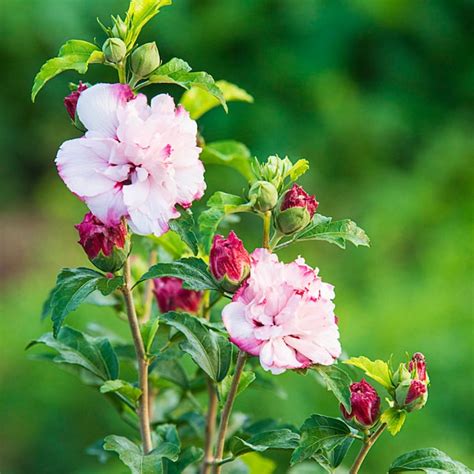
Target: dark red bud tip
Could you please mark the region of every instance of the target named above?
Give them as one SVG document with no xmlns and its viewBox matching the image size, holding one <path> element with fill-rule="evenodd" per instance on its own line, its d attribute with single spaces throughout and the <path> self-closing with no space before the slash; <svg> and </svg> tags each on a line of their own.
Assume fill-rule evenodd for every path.
<svg viewBox="0 0 474 474">
<path fill-rule="evenodd" d="M 346 409 L 341 404 L 341 410 L 344 417 L 348 420 L 355 418 L 355 421 L 361 425 L 367 427 L 374 425 L 378 418 L 380 413 L 380 398 L 377 393 L 377 391 L 368 383 L 363 379 L 359 382 L 350 385 L 351 397 L 351 413 L 348 413 Z"/>
<path fill-rule="evenodd" d="M 300 186 L 296 184 L 293 184 L 292 188 L 286 192 L 280 210 L 283 211 L 290 208 L 297 207 L 305 207 L 312 219 L 316 211 L 319 204 L 316 200 L 314 195 L 310 195 Z"/>
<path fill-rule="evenodd" d="M 74 122 L 77 107 L 77 103 L 81 93 L 87 89 L 87 85 L 84 84 L 80 81 L 77 89 L 64 98 L 64 104 L 69 115 Z"/>
<path fill-rule="evenodd" d="M 416 378 L 422 381 L 426 381 L 427 377 L 426 364 L 424 355 L 418 352 L 413 355 L 411 360 L 409 363 L 409 368 L 410 372 L 415 371 Z"/>
<path fill-rule="evenodd" d="M 413 380 L 410 385 L 405 402 L 408 405 L 422 396 L 427 392 L 427 388 L 425 384 L 420 380 Z"/>
<path fill-rule="evenodd" d="M 202 298 L 202 293 L 193 290 L 183 289 L 182 280 L 174 277 L 163 277 L 153 280 L 154 286 L 154 292 L 160 311 L 164 313 L 171 311 L 184 311 L 196 314 L 199 310 Z"/>
</svg>

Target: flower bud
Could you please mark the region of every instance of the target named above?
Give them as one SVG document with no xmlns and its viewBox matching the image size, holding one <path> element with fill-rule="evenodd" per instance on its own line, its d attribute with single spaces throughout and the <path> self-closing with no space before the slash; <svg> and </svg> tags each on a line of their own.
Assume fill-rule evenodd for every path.
<svg viewBox="0 0 474 474">
<path fill-rule="evenodd" d="M 126 55 L 126 45 L 121 39 L 117 38 L 108 38 L 104 43 L 102 48 L 106 61 L 113 64 L 117 64 L 123 61 Z"/>
<path fill-rule="evenodd" d="M 131 56 L 131 68 L 133 73 L 140 78 L 148 77 L 153 71 L 159 67 L 160 63 L 160 57 L 157 46 L 155 42 L 150 42 L 143 45 L 134 50 Z"/>
<path fill-rule="evenodd" d="M 73 121 L 76 121 L 76 113 L 77 103 L 81 93 L 89 87 L 80 81 L 78 86 L 76 90 L 72 91 L 69 95 L 64 98 L 64 104 L 67 112 Z"/>
<path fill-rule="evenodd" d="M 380 398 L 377 393 L 377 391 L 368 383 L 363 379 L 359 382 L 350 385 L 351 397 L 351 413 L 348 413 L 342 404 L 340 406 L 342 414 L 349 421 L 353 419 L 360 425 L 367 428 L 373 426 L 378 420 L 380 413 Z"/>
<path fill-rule="evenodd" d="M 79 243 L 83 248 L 89 259 L 96 267 L 105 272 L 116 272 L 122 267 L 130 251 L 130 241 L 125 223 L 121 222 L 116 225 L 108 225 L 104 224 L 96 217 L 91 213 L 87 213 L 81 223 L 75 226 L 79 233 L 80 238 Z"/>
<path fill-rule="evenodd" d="M 413 355 L 411 360 L 408 365 L 409 372 L 415 372 L 416 379 L 423 381 L 423 382 L 427 381 L 428 377 L 426 369 L 426 364 L 424 355 L 418 352 Z"/>
<path fill-rule="evenodd" d="M 292 234 L 306 227 L 312 219 L 316 211 L 318 204 L 314 196 L 307 194 L 301 186 L 294 184 L 292 188 L 285 193 L 281 201 L 279 211 L 276 216 L 276 224 L 280 232 L 286 235 Z"/>
<path fill-rule="evenodd" d="M 254 209 L 261 212 L 265 212 L 270 210 L 274 208 L 277 203 L 278 199 L 278 192 L 274 185 L 269 182 L 265 181 L 256 181 L 251 187 L 249 191 L 249 200 L 254 203 L 253 205 Z"/>
<path fill-rule="evenodd" d="M 118 15 L 117 17 L 113 18 L 114 25 L 111 30 L 113 37 L 123 39 L 121 40 L 125 39 L 127 32 L 127 27 L 126 23 L 122 20 L 120 16 Z"/>
<path fill-rule="evenodd" d="M 154 293 L 156 297 L 158 306 L 161 312 L 164 313 L 171 311 L 184 311 L 195 314 L 199 311 L 202 298 L 202 293 L 200 292 L 183 288 L 182 280 L 174 277 L 163 277 L 153 280 L 154 286 Z"/>
<path fill-rule="evenodd" d="M 394 377 L 394 381 L 397 385 L 395 392 L 395 398 L 398 405 L 408 411 L 421 409 L 426 404 L 428 396 L 428 389 L 429 379 L 426 367 L 426 363 L 423 354 L 419 353 L 415 353 L 410 361 L 406 365 L 401 365 L 399 370 L 394 375 L 403 369 L 404 377 L 399 380 Z"/>
<path fill-rule="evenodd" d="M 236 291 L 248 276 L 250 272 L 250 256 L 244 247 L 242 242 L 232 230 L 227 239 L 220 235 L 214 236 L 213 244 L 210 253 L 210 270 L 215 279 L 225 291 L 232 292 Z"/>
</svg>

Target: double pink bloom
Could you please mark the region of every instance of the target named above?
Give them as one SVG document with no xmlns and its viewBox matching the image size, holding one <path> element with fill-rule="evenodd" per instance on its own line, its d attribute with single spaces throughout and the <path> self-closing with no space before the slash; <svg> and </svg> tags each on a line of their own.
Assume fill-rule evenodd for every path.
<svg viewBox="0 0 474 474">
<path fill-rule="evenodd" d="M 169 220 L 179 217 L 176 204 L 186 207 L 203 195 L 205 188 L 203 163 L 199 160 L 200 148 L 196 145 L 197 125 L 181 105 L 176 108 L 173 100 L 169 95 L 163 94 L 154 97 L 149 106 L 145 95 L 139 94 L 135 96 L 128 85 L 118 84 L 98 84 L 81 91 L 77 104 L 77 117 L 87 130 L 84 137 L 67 141 L 61 146 L 56 159 L 58 171 L 68 188 L 85 202 L 93 214 L 105 224 L 116 225 L 122 217 L 126 217 L 133 232 L 144 235 L 151 234 L 160 235 L 167 231 Z"/>
</svg>

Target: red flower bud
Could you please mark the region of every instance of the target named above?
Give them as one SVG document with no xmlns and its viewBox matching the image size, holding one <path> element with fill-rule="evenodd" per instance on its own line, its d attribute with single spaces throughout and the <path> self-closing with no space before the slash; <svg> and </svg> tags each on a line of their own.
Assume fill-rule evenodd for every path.
<svg viewBox="0 0 474 474">
<path fill-rule="evenodd" d="M 363 378 L 360 382 L 354 383 L 350 385 L 351 397 L 351 413 L 348 413 L 342 404 L 340 406 L 343 416 L 348 420 L 355 418 L 356 422 L 365 427 L 373 426 L 377 422 L 380 412 L 380 398 L 377 393 L 377 391 Z"/>
<path fill-rule="evenodd" d="M 130 242 L 127 233 L 126 225 L 122 222 L 116 225 L 108 225 L 104 224 L 96 217 L 91 213 L 87 213 L 81 223 L 75 226 L 79 233 L 80 238 L 79 243 L 83 248 L 92 263 L 100 269 L 106 272 L 115 272 L 121 268 L 130 251 Z"/>
<path fill-rule="evenodd" d="M 173 277 L 161 277 L 163 278 L 154 279 L 154 291 L 160 311 L 163 313 L 170 311 L 185 311 L 191 313 L 198 313 L 202 297 L 202 293 L 197 291 L 185 289 L 183 287 L 181 279 Z"/>
<path fill-rule="evenodd" d="M 76 90 L 70 93 L 64 100 L 64 104 L 69 115 L 73 121 L 75 121 L 75 117 L 77 105 L 78 100 L 82 92 L 87 89 L 88 85 L 83 84 L 81 80 Z"/>
<path fill-rule="evenodd" d="M 417 352 L 413 355 L 408 367 L 410 372 L 415 371 L 416 377 L 419 381 L 420 380 L 424 382 L 427 381 L 427 375 L 425 358 L 422 353 Z"/>
<path fill-rule="evenodd" d="M 405 403 L 407 405 L 411 404 L 414 401 L 418 399 L 424 395 L 427 391 L 427 387 L 426 386 L 422 381 L 418 380 L 413 380 L 410 385 L 406 398 Z"/>
<path fill-rule="evenodd" d="M 232 292 L 238 289 L 244 280 L 248 277 L 250 270 L 250 256 L 244 247 L 242 242 L 232 230 L 226 239 L 220 235 L 214 236 L 213 244 L 210 253 L 210 267 L 211 273 L 224 290 Z"/>
</svg>

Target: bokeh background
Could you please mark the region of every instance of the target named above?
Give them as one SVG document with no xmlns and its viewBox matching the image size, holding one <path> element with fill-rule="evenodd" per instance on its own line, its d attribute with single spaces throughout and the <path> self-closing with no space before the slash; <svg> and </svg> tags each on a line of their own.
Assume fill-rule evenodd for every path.
<svg viewBox="0 0 474 474">
<path fill-rule="evenodd" d="M 255 96 L 255 105 L 231 104 L 228 116 L 217 108 L 202 119 L 200 125 L 207 141 L 230 138 L 241 140 L 261 159 L 272 153 L 311 160 L 311 170 L 302 183 L 319 198 L 321 213 L 339 218 L 353 217 L 372 237 L 372 249 L 349 247 L 346 252 L 322 242 L 304 244 L 284 255 L 288 260 L 300 252 L 320 270 L 324 279 L 335 284 L 343 346 L 348 354 L 399 360 L 407 352 L 421 351 L 427 356 L 432 384 L 429 403 L 423 411 L 410 416 L 403 432 L 393 440 L 388 434 L 370 453 L 364 473 L 383 473 L 394 457 L 410 449 L 434 446 L 473 467 L 473 304 L 472 267 L 474 68 L 473 42 L 474 3 L 465 0 L 177 0 L 145 29 L 143 40 L 156 40 L 163 58 L 182 57 L 194 67 L 243 86 Z M 39 320 L 40 307 L 60 267 L 86 264 L 72 225 L 80 221 L 85 207 L 69 194 L 54 170 L 53 159 L 60 143 L 75 134 L 61 103 L 69 80 L 77 80 L 76 74 L 66 74 L 48 84 L 33 107 L 29 98 L 33 76 L 46 59 L 55 55 L 60 45 L 69 38 L 104 40 L 95 18 L 125 11 L 127 0 L 0 0 L 1 55 L 0 96 L 1 183 L 0 190 L 0 471 L 4 474 L 88 473 L 125 472 L 118 464 L 101 465 L 83 449 L 104 435 L 127 431 L 103 397 L 54 365 L 28 360 L 24 345 L 50 328 Z M 285 401 L 268 391 L 244 394 L 236 407 L 251 411 L 256 417 L 275 416 L 299 425 L 310 413 L 339 413 L 334 398 L 311 378 L 287 373 L 277 378 L 289 395 Z M 233 172 L 211 167 L 207 175 L 210 190 L 240 191 L 244 183 Z M 112 316 L 84 306 L 69 319 L 80 327 L 95 319 L 107 325 Z M 259 231 L 254 219 L 239 224 L 239 233 L 248 236 L 249 247 L 257 244 Z M 89 79 L 114 80 L 107 68 L 93 65 Z"/>
</svg>

